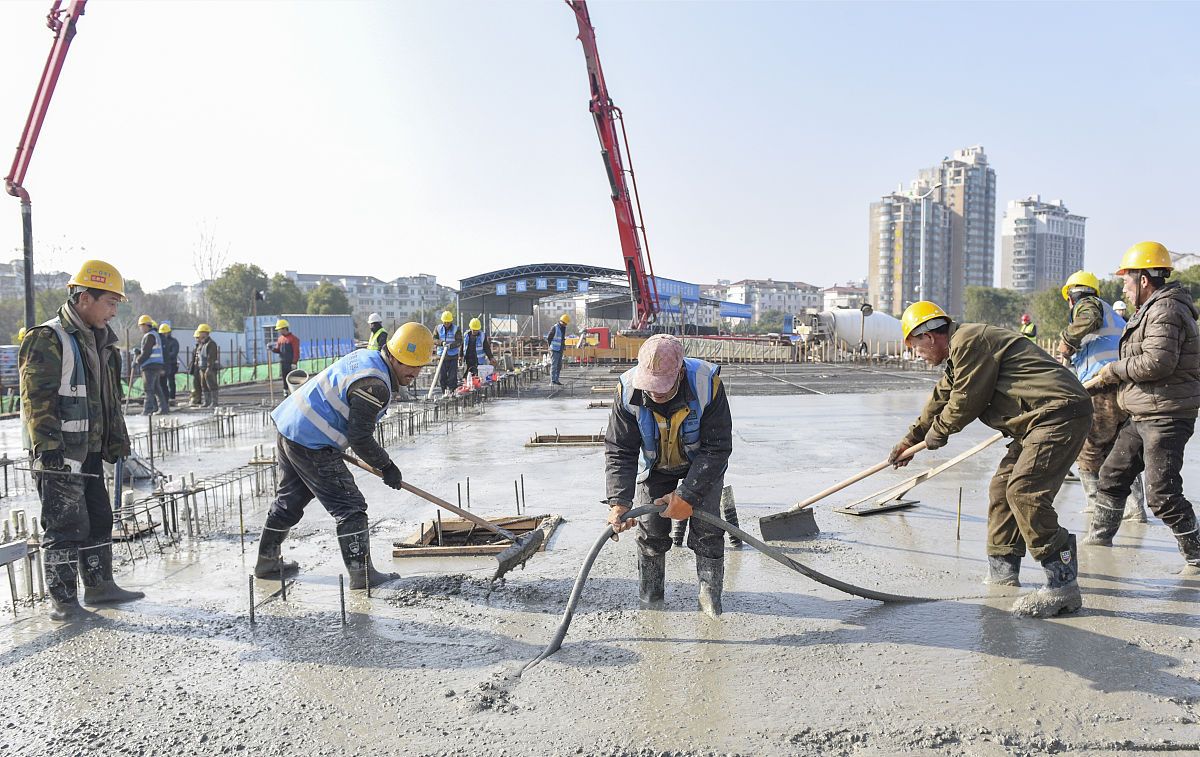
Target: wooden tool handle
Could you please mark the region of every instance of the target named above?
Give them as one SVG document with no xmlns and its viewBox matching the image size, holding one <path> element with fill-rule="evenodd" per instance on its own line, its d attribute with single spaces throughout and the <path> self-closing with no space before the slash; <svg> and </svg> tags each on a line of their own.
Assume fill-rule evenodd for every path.
<svg viewBox="0 0 1200 757">
<path fill-rule="evenodd" d="M 885 460 L 811 497 L 792 508 L 793 511 L 798 511 L 812 504 L 885 468 L 892 464 L 890 460 Z M 926 448 L 926 443 L 922 441 L 906 450 L 899 459 L 903 460 Z"/>
</svg>

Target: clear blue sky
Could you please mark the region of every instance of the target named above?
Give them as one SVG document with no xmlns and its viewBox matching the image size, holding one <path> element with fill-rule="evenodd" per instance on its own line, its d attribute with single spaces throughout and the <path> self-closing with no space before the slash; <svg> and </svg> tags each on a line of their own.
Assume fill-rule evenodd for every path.
<svg viewBox="0 0 1200 757">
<path fill-rule="evenodd" d="M 454 286 L 459 278 L 523 262 L 567 261 L 621 267 L 617 232 L 587 104 L 587 82 L 573 14 L 562 2 L 449 1 L 411 2 L 132 2 L 91 0 L 73 45 L 26 183 L 34 202 L 35 234 L 47 267 L 70 269 L 83 254 L 107 259 L 151 289 L 196 279 L 190 260 L 202 223 L 214 227 L 235 261 L 254 262 L 266 269 L 396 276 L 425 271 Z M 824 286 L 867 275 L 868 204 L 958 148 L 982 143 L 998 175 L 998 221 L 1008 200 L 1037 193 L 1087 217 L 1087 265 L 1098 273 L 1111 271 L 1129 244 L 1151 237 L 1180 252 L 1200 252 L 1192 199 L 1196 192 L 1200 5 L 1193 3 L 964 3 L 592 2 L 590 10 L 611 95 L 624 111 L 657 273 L 696 282 L 751 277 L 801 280 Z M 0 141 L 15 146 L 52 38 L 42 22 L 50 0 L 0 2 L 5 74 L 0 79 Z M 0 197 L 0 247 L 16 256 L 21 242 L 18 202 Z M 12 152 L 0 154 L 6 174 Z"/>
</svg>

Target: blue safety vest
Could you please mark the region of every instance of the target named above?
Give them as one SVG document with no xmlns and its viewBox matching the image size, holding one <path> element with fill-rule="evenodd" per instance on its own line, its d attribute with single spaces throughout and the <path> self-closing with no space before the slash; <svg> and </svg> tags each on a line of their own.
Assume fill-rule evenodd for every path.
<svg viewBox="0 0 1200 757">
<path fill-rule="evenodd" d="M 564 343 L 565 327 L 561 322 L 554 325 L 554 335 L 550 343 L 550 350 L 556 352 L 562 352 L 564 349 Z"/>
<path fill-rule="evenodd" d="M 1101 327 L 1083 338 L 1080 349 L 1071 355 L 1071 360 L 1077 372 L 1078 380 L 1084 382 L 1095 376 L 1104 365 L 1119 358 L 1119 341 L 1125 327 L 1126 321 L 1112 309 L 1106 301 L 1097 298 L 1103 310 L 1103 323 Z"/>
<path fill-rule="evenodd" d="M 488 362 L 484 348 L 487 337 L 485 332 L 479 331 L 474 339 L 475 343 L 475 353 L 478 366 L 479 365 L 483 365 Z M 470 338 L 470 331 L 466 337 Z"/>
<path fill-rule="evenodd" d="M 163 364 L 164 362 L 160 336 L 158 334 L 154 334 L 155 340 L 154 339 L 155 345 L 150 352 L 150 356 L 141 363 L 143 366 L 153 364 Z"/>
<path fill-rule="evenodd" d="M 62 346 L 62 357 L 58 393 L 58 415 L 64 448 L 73 451 L 81 447 L 86 451 L 90 426 L 85 367 L 80 348 L 74 337 L 65 330 L 58 316 L 41 325 L 54 329 Z M 27 426 L 29 421 L 26 404 L 22 402 L 23 428 L 23 439 L 26 449 L 33 449 Z"/>
<path fill-rule="evenodd" d="M 272 418 L 282 436 L 309 449 L 334 448 L 344 451 L 350 443 L 346 435 L 350 410 L 347 394 L 350 386 L 355 382 L 366 377 L 375 377 L 383 381 L 390 389 L 391 381 L 386 364 L 381 352 L 368 349 L 359 349 L 340 359 L 298 388 L 273 411 Z M 378 414 L 377 421 L 382 419 L 387 409 L 386 404 Z"/>
<path fill-rule="evenodd" d="M 713 399 L 719 367 L 698 359 L 684 358 L 684 365 L 688 385 L 691 389 L 692 396 L 688 403 L 690 411 L 682 425 L 683 452 L 690 462 L 700 446 L 700 424 L 704 411 Z M 637 419 L 642 442 L 641 446 L 637 482 L 644 481 L 657 462 L 658 454 L 659 427 L 653 411 L 647 407 L 630 404 L 634 390 L 632 382 L 636 367 L 622 374 L 620 378 L 622 400 L 626 410 Z"/>
<path fill-rule="evenodd" d="M 447 324 L 444 323 L 438 327 L 437 332 L 438 339 L 453 343 L 455 339 L 455 335 L 457 331 L 457 327 L 454 323 L 450 324 L 447 330 Z M 445 354 L 449 357 L 457 356 L 460 348 L 447 346 Z M 440 345 L 436 353 L 441 356 L 443 348 Z"/>
</svg>

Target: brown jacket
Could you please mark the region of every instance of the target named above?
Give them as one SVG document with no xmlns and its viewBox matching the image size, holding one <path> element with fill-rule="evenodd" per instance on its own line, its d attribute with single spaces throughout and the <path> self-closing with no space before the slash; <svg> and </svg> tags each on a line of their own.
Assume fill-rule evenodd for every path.
<svg viewBox="0 0 1200 757">
<path fill-rule="evenodd" d="M 1061 365 L 1028 338 L 1010 330 L 983 324 L 950 324 L 949 355 L 945 362 L 945 373 L 936 386 L 920 418 L 910 429 L 905 441 L 911 445 L 922 441 L 932 426 L 947 436 L 960 431 L 976 419 L 1010 437 L 1021 439 L 1036 425 L 1051 417 L 1074 417 L 1092 414 L 1091 399 L 1072 369 Z"/>
<path fill-rule="evenodd" d="M 1162 417 L 1196 417 L 1200 404 L 1200 332 L 1197 325 L 1198 312 L 1188 290 L 1172 280 L 1153 293 L 1129 320 L 1120 341 L 1120 358 L 1110 364 L 1112 371 L 1122 382 L 1118 398 L 1119 406 L 1134 417 L 1140 419 Z"/>
</svg>

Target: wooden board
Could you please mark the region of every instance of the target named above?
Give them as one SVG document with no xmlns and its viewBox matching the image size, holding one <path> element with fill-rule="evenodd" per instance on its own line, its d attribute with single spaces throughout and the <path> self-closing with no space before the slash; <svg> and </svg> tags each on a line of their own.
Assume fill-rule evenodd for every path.
<svg viewBox="0 0 1200 757">
<path fill-rule="evenodd" d="M 113 542 L 122 542 L 140 538 L 154 532 L 157 528 L 159 524 L 151 522 L 149 523 L 139 522 L 136 527 L 132 524 L 126 523 L 120 529 L 114 528 L 111 538 Z"/>
<path fill-rule="evenodd" d="M 851 515 L 860 516 L 870 515 L 912 507 L 918 504 L 919 500 L 892 499 L 882 503 L 876 503 L 867 507 L 848 507 L 835 509 L 834 512 Z"/>
<path fill-rule="evenodd" d="M 603 446 L 605 442 L 603 434 L 582 435 L 578 434 L 546 434 L 544 435 L 536 435 L 525 443 L 525 447 L 584 446 Z"/>
<path fill-rule="evenodd" d="M 451 545 L 437 546 L 437 524 L 432 522 L 403 541 L 394 542 L 393 557 L 489 556 L 499 554 L 511 546 L 511 542 L 463 518 L 445 518 L 440 522 L 443 540 L 453 540 L 472 533 L 482 540 L 494 538 L 502 540 L 498 543 L 489 544 Z M 514 516 L 487 519 L 491 522 L 520 536 L 539 528 L 546 519 L 551 519 L 549 530 L 538 551 L 545 551 L 550 538 L 561 519 L 556 516 L 546 515 Z"/>
<path fill-rule="evenodd" d="M 611 408 L 612 405 L 612 401 L 592 401 L 587 405 L 588 409 L 600 409 Z"/>
</svg>

